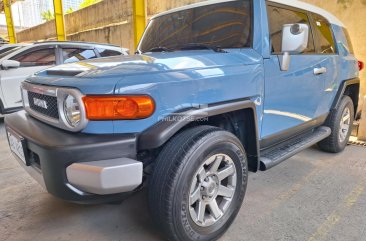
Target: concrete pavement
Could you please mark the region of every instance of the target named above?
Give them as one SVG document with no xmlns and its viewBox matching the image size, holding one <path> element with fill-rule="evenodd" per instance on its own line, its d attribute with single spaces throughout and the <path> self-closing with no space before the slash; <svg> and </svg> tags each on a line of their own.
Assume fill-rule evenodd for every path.
<svg viewBox="0 0 366 241">
<path fill-rule="evenodd" d="M 366 241 L 366 148 L 349 146 L 345 152 L 336 155 L 324 153 L 314 147 L 299 154 L 280 165 L 266 172 L 261 172 L 249 175 L 249 183 L 245 201 L 237 218 L 229 230 L 220 240 L 225 241 L 339 241 Z M 19 166 L 10 153 L 5 136 L 3 121 L 0 122 L 0 240 L 35 240 L 39 241 L 68 240 L 114 241 L 118 240 L 127 241 L 155 241 L 162 240 L 160 235 L 153 228 L 146 205 L 146 192 L 139 193 L 126 200 L 120 205 L 109 205 L 87 206 L 66 203 L 49 195 Z"/>
</svg>

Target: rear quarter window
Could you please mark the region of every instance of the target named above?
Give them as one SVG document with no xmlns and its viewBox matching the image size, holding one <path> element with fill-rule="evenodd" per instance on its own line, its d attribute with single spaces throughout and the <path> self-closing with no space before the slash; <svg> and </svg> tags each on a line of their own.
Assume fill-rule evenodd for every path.
<svg viewBox="0 0 366 241">
<path fill-rule="evenodd" d="M 347 47 L 350 54 L 354 54 L 354 50 L 353 45 L 351 39 L 351 38 L 347 29 L 343 28 L 343 31 L 345 35 L 347 43 L 346 44 Z"/>
</svg>

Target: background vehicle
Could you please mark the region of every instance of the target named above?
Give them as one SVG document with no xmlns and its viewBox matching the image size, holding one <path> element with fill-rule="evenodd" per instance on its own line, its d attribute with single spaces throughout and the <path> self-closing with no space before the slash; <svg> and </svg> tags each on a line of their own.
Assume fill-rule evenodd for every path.
<svg viewBox="0 0 366 241">
<path fill-rule="evenodd" d="M 41 70 L 57 65 L 65 63 L 70 63 L 90 59 L 104 57 L 119 55 L 128 55 L 128 49 L 122 48 L 116 46 L 110 45 L 92 43 L 76 42 L 51 42 L 42 42 L 31 44 L 4 45 L 0 50 L 0 64 L 1 68 L 0 73 L 0 114 L 12 113 L 22 107 L 20 88 L 20 83 L 29 76 Z M 6 47 L 7 51 L 1 53 L 2 49 Z"/>
<path fill-rule="evenodd" d="M 294 0 L 255 0 L 215 1 L 203 2 L 165 12 L 151 19 L 134 56 L 120 56 L 57 66 L 32 76 L 21 84 L 25 110 L 6 117 L 5 124 L 10 145 L 19 163 L 44 185 L 51 194 L 68 201 L 86 203 L 112 202 L 141 189 L 144 183 L 148 185 L 149 206 L 155 223 L 169 239 L 182 241 L 215 240 L 226 231 L 237 215 L 245 195 L 249 171 L 266 171 L 315 143 L 324 151 L 335 153 L 343 151 L 349 138 L 359 94 L 359 67 L 345 28 L 337 18 L 322 9 Z"/>
<path fill-rule="evenodd" d="M 30 44 L 5 44 L 1 46 L 0 49 L 0 56 L 5 56 L 4 54 L 9 51 L 15 49 L 17 49 L 19 47 L 23 47 L 28 45 Z"/>
<path fill-rule="evenodd" d="M 1 37 L 0 38 L 0 46 L 4 44 L 7 44 L 8 42 L 8 41 Z"/>
</svg>

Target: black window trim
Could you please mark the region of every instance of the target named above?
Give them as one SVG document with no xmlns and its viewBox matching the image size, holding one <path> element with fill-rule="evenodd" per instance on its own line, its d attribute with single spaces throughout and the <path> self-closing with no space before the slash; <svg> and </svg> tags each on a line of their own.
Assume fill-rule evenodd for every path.
<svg viewBox="0 0 366 241">
<path fill-rule="evenodd" d="M 310 26 L 310 33 L 308 34 L 312 34 L 313 38 L 314 46 L 314 52 L 303 53 L 295 54 L 290 54 L 293 55 L 318 55 L 317 53 L 317 49 L 316 44 L 315 37 L 313 29 L 313 23 L 311 15 L 309 11 L 302 9 L 289 6 L 283 4 L 266 1 L 267 5 L 266 7 L 268 24 L 268 31 L 270 55 L 273 56 L 273 55 L 277 56 L 279 55 L 283 55 L 283 53 L 281 52 L 272 52 L 272 47 L 271 49 L 272 43 L 271 37 L 269 33 L 270 25 L 270 21 L 268 13 L 268 6 L 279 8 L 292 11 L 299 12 L 304 14 L 307 15 Z"/>
</svg>

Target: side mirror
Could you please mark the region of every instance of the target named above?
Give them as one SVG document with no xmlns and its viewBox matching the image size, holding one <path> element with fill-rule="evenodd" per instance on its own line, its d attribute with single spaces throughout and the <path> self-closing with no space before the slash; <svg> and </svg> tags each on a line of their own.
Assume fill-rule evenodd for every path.
<svg viewBox="0 0 366 241">
<path fill-rule="evenodd" d="M 3 60 L 1 63 L 2 68 L 5 69 L 16 68 L 20 67 L 20 62 L 13 60 Z"/>
<path fill-rule="evenodd" d="M 309 33 L 309 26 L 306 24 L 286 24 L 283 26 L 282 35 L 282 53 L 284 54 L 282 59 L 281 68 L 282 71 L 286 71 L 289 69 L 290 61 L 290 55 L 291 53 L 298 54 L 296 53 L 301 53 L 306 49 L 308 45 Z"/>
</svg>

